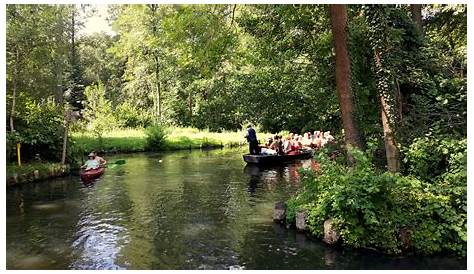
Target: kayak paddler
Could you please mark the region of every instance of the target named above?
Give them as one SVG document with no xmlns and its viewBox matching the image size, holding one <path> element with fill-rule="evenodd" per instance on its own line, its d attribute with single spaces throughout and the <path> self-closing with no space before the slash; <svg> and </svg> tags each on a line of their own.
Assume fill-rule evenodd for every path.
<svg viewBox="0 0 474 274">
<path fill-rule="evenodd" d="M 100 166 L 99 162 L 96 158 L 95 154 L 94 153 L 90 153 L 88 156 L 88 159 L 82 167 L 81 165 L 81 169 L 85 168 L 86 172 L 87 170 L 96 169 Z"/>
</svg>

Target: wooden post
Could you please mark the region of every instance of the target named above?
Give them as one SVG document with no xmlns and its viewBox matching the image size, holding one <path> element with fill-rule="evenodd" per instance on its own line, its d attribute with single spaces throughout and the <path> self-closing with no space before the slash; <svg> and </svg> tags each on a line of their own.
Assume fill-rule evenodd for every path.
<svg viewBox="0 0 474 274">
<path fill-rule="evenodd" d="M 64 121 L 64 131 L 63 142 L 62 153 L 61 164 L 64 165 L 65 165 L 66 159 L 67 145 L 68 129 L 70 117 L 70 111 L 68 105 L 66 105 Z"/>
<path fill-rule="evenodd" d="M 21 156 L 20 152 L 21 144 L 19 143 L 17 143 L 17 154 L 18 166 L 21 166 Z"/>
</svg>

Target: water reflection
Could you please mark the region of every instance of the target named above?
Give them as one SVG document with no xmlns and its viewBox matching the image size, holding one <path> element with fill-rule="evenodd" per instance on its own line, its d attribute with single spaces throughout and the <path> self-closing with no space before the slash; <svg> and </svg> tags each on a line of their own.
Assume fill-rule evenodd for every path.
<svg viewBox="0 0 474 274">
<path fill-rule="evenodd" d="M 317 169 L 317 163 L 310 160 L 300 161 L 287 165 L 270 167 L 246 166 L 241 157 L 243 151 L 230 150 L 186 151 L 171 153 L 116 155 L 117 159 L 127 158 L 127 164 L 107 171 L 94 185 L 84 187 L 77 175 L 12 189 L 7 191 L 7 269 L 341 269 L 388 268 L 401 265 L 392 259 L 381 256 L 336 251 L 295 231 L 273 223 L 272 212 L 275 202 L 285 200 L 292 195 L 301 187 L 299 169 L 304 168 Z M 421 266 L 425 268 L 462 268 L 466 264 L 449 258 L 444 261 L 427 258 Z M 405 264 L 416 268 L 419 262 L 403 260 Z"/>
<path fill-rule="evenodd" d="M 115 224 L 121 220 L 119 212 L 108 212 L 107 218 L 100 213 L 95 213 L 89 208 L 84 211 L 76 227 L 75 239 L 71 246 L 78 258 L 69 266 L 73 269 L 125 269 L 125 267 L 121 266 L 116 263 L 118 255 L 122 246 L 126 244 L 128 239 L 127 230 L 125 227 Z"/>
<path fill-rule="evenodd" d="M 289 183 L 295 186 L 299 186 L 300 182 L 300 170 L 302 169 L 315 171 L 319 170 L 319 163 L 312 159 L 308 159 L 306 160 L 300 160 L 289 164 L 275 165 L 272 166 L 264 165 L 247 164 L 244 168 L 244 173 L 249 176 L 248 191 L 251 195 L 255 195 L 257 189 L 262 187 L 260 183 L 264 184 L 267 189 L 271 191 L 275 189 L 276 185 L 281 181 L 285 184 Z"/>
</svg>

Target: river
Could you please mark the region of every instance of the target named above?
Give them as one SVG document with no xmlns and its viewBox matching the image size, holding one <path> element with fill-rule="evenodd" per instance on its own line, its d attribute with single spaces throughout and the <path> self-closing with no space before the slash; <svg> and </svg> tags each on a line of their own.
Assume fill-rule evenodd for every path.
<svg viewBox="0 0 474 274">
<path fill-rule="evenodd" d="M 310 167 L 312 159 L 281 167 L 264 169 L 246 166 L 242 159 L 243 150 L 237 149 L 202 151 L 198 150 L 148 154 L 115 155 L 107 160 L 126 159 L 126 164 L 108 169 L 103 177 L 90 186 L 83 185 L 77 175 L 7 189 L 6 220 L 6 257 L 7 269 L 466 269 L 466 261 L 444 256 L 427 256 L 393 257 L 371 252 L 331 248 L 317 240 L 311 240 L 306 235 L 273 223 L 272 218 L 274 202 L 288 198 L 300 187 L 297 169 L 302 165 Z"/>
</svg>

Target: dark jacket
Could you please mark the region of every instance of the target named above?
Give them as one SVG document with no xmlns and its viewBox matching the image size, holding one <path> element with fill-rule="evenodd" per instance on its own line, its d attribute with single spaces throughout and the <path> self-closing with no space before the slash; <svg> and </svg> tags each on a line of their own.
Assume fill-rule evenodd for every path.
<svg viewBox="0 0 474 274">
<path fill-rule="evenodd" d="M 252 128 L 248 128 L 247 131 L 247 135 L 244 137 L 246 138 L 248 142 L 257 141 L 256 131 Z"/>
</svg>

